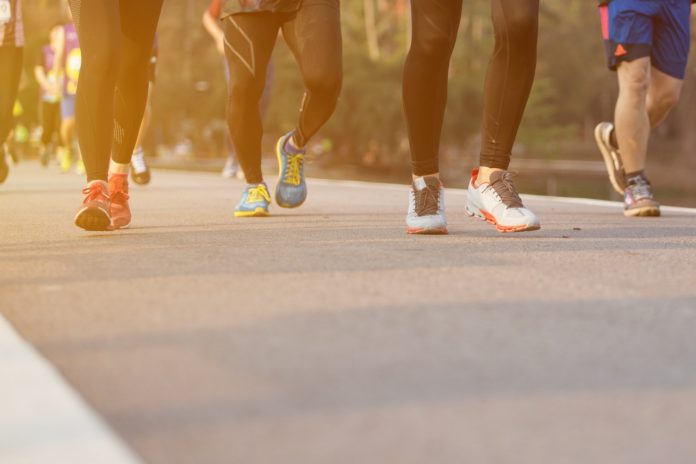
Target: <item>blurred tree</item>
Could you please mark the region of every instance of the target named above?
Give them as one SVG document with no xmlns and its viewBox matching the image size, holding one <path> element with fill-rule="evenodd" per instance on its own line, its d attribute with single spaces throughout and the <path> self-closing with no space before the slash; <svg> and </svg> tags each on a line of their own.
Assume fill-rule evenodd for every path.
<svg viewBox="0 0 696 464">
<path fill-rule="evenodd" d="M 332 138 L 334 150 L 331 159 L 338 163 L 364 164 L 372 166 L 408 166 L 408 150 L 402 111 L 401 92 L 402 70 L 410 39 L 410 2 L 406 0 L 342 1 L 344 46 L 344 89 L 336 114 L 319 136 Z M 596 157 L 592 143 L 592 129 L 598 120 L 611 118 L 616 92 L 615 75 L 606 70 L 595 3 L 587 0 L 566 0 L 562 2 L 542 2 L 542 8 L 537 79 L 520 133 L 518 152 L 537 158 Z M 226 96 L 221 60 L 199 22 L 208 0 L 166 0 L 160 26 L 160 60 L 153 126 L 162 136 L 162 141 L 172 143 L 185 134 L 194 140 L 201 137 L 208 122 L 223 119 Z M 476 156 L 482 107 L 482 89 L 489 56 L 493 43 L 489 0 L 464 1 L 458 45 L 452 58 L 448 112 L 443 135 L 443 152 L 455 153 L 455 159 Z M 270 139 L 290 128 L 295 122 L 302 94 L 302 83 L 293 58 L 281 41 L 275 52 L 276 74 L 272 103 L 265 125 Z M 675 156 L 696 151 L 696 131 L 692 130 L 696 115 L 696 63 L 691 63 L 683 103 L 654 138 L 654 145 L 674 147 Z M 59 0 L 25 0 L 25 14 L 29 36 L 29 57 L 45 36 L 51 23 L 62 17 Z"/>
</svg>

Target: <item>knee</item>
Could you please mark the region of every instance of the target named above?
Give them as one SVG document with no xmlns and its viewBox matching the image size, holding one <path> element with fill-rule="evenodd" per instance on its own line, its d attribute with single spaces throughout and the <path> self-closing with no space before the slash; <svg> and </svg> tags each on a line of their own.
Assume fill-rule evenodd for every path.
<svg viewBox="0 0 696 464">
<path fill-rule="evenodd" d="M 245 70 L 238 73 L 233 73 L 231 77 L 230 84 L 228 90 L 228 112 L 241 114 L 246 112 L 247 108 L 253 106 L 258 107 L 264 87 L 264 79 L 255 78 Z"/>
<path fill-rule="evenodd" d="M 505 13 L 505 25 L 504 29 L 498 29 L 496 36 L 499 42 L 504 36 L 506 44 L 513 48 L 520 47 L 536 47 L 538 32 L 538 19 L 539 17 L 537 9 L 528 8 L 524 9 L 517 9 Z"/>
<path fill-rule="evenodd" d="M 619 65 L 620 83 L 620 92 L 629 97 L 643 99 L 647 96 L 650 85 L 650 71 L 649 66 L 642 66 L 637 62 L 632 62 L 630 63 L 622 63 Z"/>
<path fill-rule="evenodd" d="M 456 40 L 456 34 L 449 33 L 445 30 L 433 29 L 414 36 L 409 53 L 413 57 L 417 57 L 422 60 L 432 62 L 443 60 L 449 60 L 450 55 Z"/>
<path fill-rule="evenodd" d="M 120 74 L 132 77 L 145 75 L 149 73 L 149 68 L 148 64 L 152 54 L 151 50 L 145 47 L 128 47 L 121 53 L 120 68 Z"/>
<path fill-rule="evenodd" d="M 121 50 L 117 41 L 105 40 L 89 50 L 82 49 L 81 57 L 83 70 L 92 75 L 99 76 L 100 79 L 111 79 L 115 80 L 118 72 L 121 59 Z"/>
<path fill-rule="evenodd" d="M 342 86 L 342 73 L 340 69 L 333 69 L 323 68 L 323 69 L 305 73 L 304 80 L 307 90 L 314 95 L 321 95 L 324 99 L 336 101 L 338 99 Z"/>
<path fill-rule="evenodd" d="M 680 98 L 681 92 L 681 88 L 670 88 L 666 89 L 661 89 L 656 92 L 651 96 L 652 104 L 663 112 L 667 112 L 671 110 L 678 102 Z"/>
</svg>

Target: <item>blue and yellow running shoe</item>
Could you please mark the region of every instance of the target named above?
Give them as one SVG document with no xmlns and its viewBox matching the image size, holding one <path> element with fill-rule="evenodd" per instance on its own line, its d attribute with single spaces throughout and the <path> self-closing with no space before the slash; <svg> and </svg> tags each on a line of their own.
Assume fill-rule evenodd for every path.
<svg viewBox="0 0 696 464">
<path fill-rule="evenodd" d="M 261 217 L 269 215 L 269 208 L 271 200 L 267 187 L 265 183 L 260 183 L 258 184 L 252 184 L 248 185 L 239 203 L 236 207 L 234 213 L 235 217 Z"/>
<path fill-rule="evenodd" d="M 288 142 L 294 135 L 296 131 L 291 131 L 280 138 L 277 143 L 276 151 L 279 167 L 279 176 L 277 185 L 275 191 L 275 197 L 278 205 L 285 208 L 293 208 L 301 206 L 307 197 L 307 188 L 304 176 L 304 158 L 306 153 L 304 149 L 288 148 Z"/>
</svg>

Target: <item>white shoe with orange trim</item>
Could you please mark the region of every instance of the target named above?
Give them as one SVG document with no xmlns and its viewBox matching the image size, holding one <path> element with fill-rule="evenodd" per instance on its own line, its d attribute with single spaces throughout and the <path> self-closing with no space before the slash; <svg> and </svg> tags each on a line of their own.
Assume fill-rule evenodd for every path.
<svg viewBox="0 0 696 464">
<path fill-rule="evenodd" d="M 475 186 L 478 175 L 478 169 L 474 169 L 469 183 L 466 207 L 467 215 L 478 218 L 496 226 L 497 230 L 501 232 L 516 232 L 531 231 L 540 229 L 540 222 L 537 216 L 523 205 L 522 201 L 518 194 L 512 181 L 512 174 L 505 171 L 496 171 L 491 176 L 490 182 Z"/>
</svg>

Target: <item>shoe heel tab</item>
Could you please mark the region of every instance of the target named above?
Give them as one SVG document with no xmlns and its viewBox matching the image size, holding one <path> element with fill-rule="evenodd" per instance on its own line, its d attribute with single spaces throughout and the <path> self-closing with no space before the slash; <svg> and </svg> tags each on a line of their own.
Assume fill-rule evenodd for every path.
<svg viewBox="0 0 696 464">
<path fill-rule="evenodd" d="M 471 178 L 472 182 L 476 182 L 476 181 L 478 178 L 479 172 L 479 168 L 477 167 L 475 168 L 473 168 L 471 172 Z"/>
</svg>

